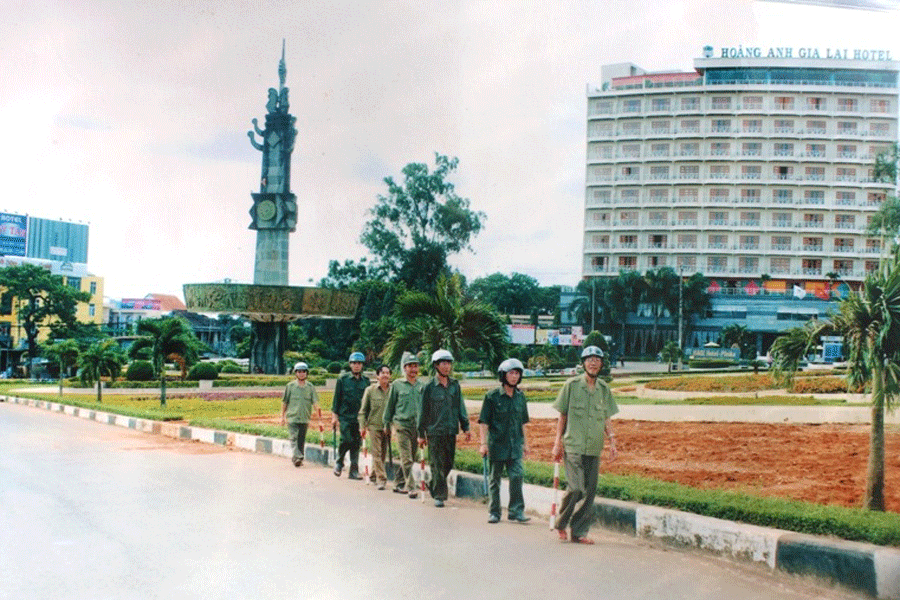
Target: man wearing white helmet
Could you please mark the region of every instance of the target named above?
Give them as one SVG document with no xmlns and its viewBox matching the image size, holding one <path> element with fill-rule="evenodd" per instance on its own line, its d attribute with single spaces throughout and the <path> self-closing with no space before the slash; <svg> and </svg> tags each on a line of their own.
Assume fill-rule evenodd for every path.
<svg viewBox="0 0 900 600">
<path fill-rule="evenodd" d="M 553 449 L 553 460 L 558 461 L 564 457 L 567 482 L 567 490 L 561 502 L 558 517 L 554 525 L 561 540 L 567 540 L 566 527 L 571 526 L 571 539 L 573 543 L 590 544 L 594 543 L 587 535 L 594 513 L 594 500 L 599 475 L 600 457 L 606 436 L 610 441 L 610 461 L 615 460 L 617 454 L 614 435 L 609 424 L 609 419 L 619 411 L 606 382 L 598 378 L 603 364 L 604 352 L 596 346 L 587 346 L 581 354 L 585 374 L 566 380 L 553 406 L 559 413 L 555 443 Z"/>
<path fill-rule="evenodd" d="M 500 496 L 500 480 L 505 467 L 509 481 L 509 504 L 507 514 L 508 520 L 524 523 L 531 519 L 524 514 L 523 482 L 524 478 L 523 457 L 527 452 L 527 442 L 522 425 L 529 422 L 526 399 L 518 387 L 524 372 L 524 365 L 517 359 L 507 359 L 500 364 L 498 372 L 501 385 L 485 395 L 478 422 L 481 436 L 480 454 L 490 459 L 489 511 L 489 523 L 498 523 L 501 515 Z"/>
<path fill-rule="evenodd" d="M 464 432 L 466 441 L 471 439 L 468 417 L 458 381 L 449 376 L 452 371 L 453 357 L 449 351 L 440 349 L 433 353 L 431 360 L 435 375 L 433 379 L 427 383 L 423 391 L 421 406 L 418 417 L 417 431 L 420 445 L 427 441 L 431 471 L 429 490 L 436 507 L 443 507 L 448 495 L 447 477 L 454 464 L 456 443 L 456 437 L 460 429 Z"/>
<path fill-rule="evenodd" d="M 296 379 L 289 382 L 286 386 L 282 400 L 281 425 L 287 425 L 292 449 L 292 461 L 295 467 L 300 467 L 304 459 L 304 450 L 307 430 L 313 407 L 319 402 L 315 388 L 307 381 L 309 368 L 305 362 L 297 362 L 293 369 Z"/>
<path fill-rule="evenodd" d="M 356 351 L 351 354 L 348 360 L 351 373 L 343 375 L 337 379 L 335 386 L 332 409 L 332 426 L 340 424 L 340 444 L 338 450 L 334 472 L 335 476 L 340 476 L 343 468 L 345 454 L 349 453 L 350 461 L 350 468 L 348 478 L 361 481 L 358 466 L 359 453 L 361 445 L 361 436 L 358 417 L 362 402 L 362 397 L 366 388 L 370 385 L 370 380 L 362 375 L 363 365 L 365 358 L 361 352 Z"/>
<path fill-rule="evenodd" d="M 383 419 L 385 433 L 389 433 L 388 428 L 392 426 L 400 457 L 400 468 L 396 470 L 394 492 L 407 494 L 411 498 L 417 498 L 418 492 L 412 472 L 416 451 L 416 432 L 418 411 L 425 385 L 425 382 L 418 379 L 419 369 L 419 360 L 416 355 L 410 352 L 404 352 L 401 359 L 401 364 L 405 377 L 392 382 L 390 392 Z"/>
</svg>

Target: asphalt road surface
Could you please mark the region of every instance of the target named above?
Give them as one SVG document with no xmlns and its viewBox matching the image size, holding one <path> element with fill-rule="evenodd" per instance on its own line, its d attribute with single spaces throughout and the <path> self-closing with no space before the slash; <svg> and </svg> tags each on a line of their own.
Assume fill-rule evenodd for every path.
<svg viewBox="0 0 900 600">
<path fill-rule="evenodd" d="M 452 499 L 444 509 L 341 478 L 319 465 L 294 469 L 288 460 L 144 434 L 29 407 L 0 403 L 0 598 L 88 600 L 143 598 L 385 599 L 542 599 L 589 598 L 612 599 L 741 599 L 858 598 L 847 593 L 755 567 L 661 547 L 627 536 L 594 529 L 595 547 L 559 543 L 544 523 L 487 525 L 484 505 Z"/>
</svg>

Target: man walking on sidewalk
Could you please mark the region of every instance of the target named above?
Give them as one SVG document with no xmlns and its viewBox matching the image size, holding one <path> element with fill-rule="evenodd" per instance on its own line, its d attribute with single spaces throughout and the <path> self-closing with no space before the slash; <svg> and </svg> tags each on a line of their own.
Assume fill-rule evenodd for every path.
<svg viewBox="0 0 900 600">
<path fill-rule="evenodd" d="M 383 420 L 386 434 L 392 423 L 394 436 L 399 450 L 401 467 L 396 471 L 394 493 L 407 493 L 410 498 L 416 498 L 418 494 L 412 472 L 417 447 L 416 442 L 417 417 L 425 382 L 418 380 L 419 361 L 416 355 L 409 352 L 404 352 L 401 359 L 401 365 L 406 378 L 392 382 L 390 393 Z"/>
<path fill-rule="evenodd" d="M 318 397 L 314 386 L 307 381 L 309 368 L 305 362 L 298 362 L 293 366 L 296 379 L 287 383 L 282 400 L 281 425 L 287 425 L 292 449 L 292 461 L 295 467 L 299 467 L 303 464 L 306 434 L 313 407 L 318 403 Z"/>
<path fill-rule="evenodd" d="M 336 460 L 334 475 L 340 476 L 343 469 L 345 454 L 349 453 L 350 461 L 350 469 L 348 477 L 355 480 L 361 480 L 358 467 L 359 452 L 361 445 L 361 438 L 358 417 L 364 391 L 370 385 L 370 380 L 362 375 L 363 365 L 365 358 L 361 352 L 353 352 L 349 358 L 350 373 L 340 377 L 336 380 L 332 409 L 332 425 L 340 424 L 340 443 Z"/>
<path fill-rule="evenodd" d="M 387 365 L 381 365 L 376 372 L 377 382 L 366 388 L 363 397 L 359 417 L 360 427 L 364 428 L 367 432 L 372 453 L 372 459 L 373 471 L 370 476 L 370 480 L 377 485 L 377 490 L 384 490 L 386 485 L 385 458 L 388 437 L 384 429 L 383 417 L 390 389 L 391 368 Z"/>
<path fill-rule="evenodd" d="M 605 434 L 610 440 L 610 461 L 615 460 L 617 454 L 614 435 L 609 425 L 609 419 L 619 411 L 606 382 L 598 377 L 603 364 L 604 352 L 596 346 L 587 346 L 581 355 L 585 374 L 566 380 L 553 406 L 560 414 L 558 419 L 556 437 L 553 449 L 553 460 L 558 461 L 565 457 L 565 470 L 568 484 L 566 493 L 563 497 L 555 527 L 561 540 L 567 539 L 565 528 L 571 525 L 571 542 L 586 544 L 595 543 L 587 535 L 594 514 L 594 501 Z"/>
</svg>

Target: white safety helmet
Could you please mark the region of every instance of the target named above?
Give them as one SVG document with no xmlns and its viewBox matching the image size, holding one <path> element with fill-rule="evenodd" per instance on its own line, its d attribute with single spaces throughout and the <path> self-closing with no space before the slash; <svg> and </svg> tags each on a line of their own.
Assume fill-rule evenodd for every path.
<svg viewBox="0 0 900 600">
<path fill-rule="evenodd" d="M 454 360 L 453 356 L 448 350 L 442 349 L 438 349 L 432 354 L 431 359 L 431 363 L 434 364 L 440 361 L 448 361 L 453 362 Z"/>
<path fill-rule="evenodd" d="M 294 373 L 295 372 L 300 371 L 304 371 L 309 372 L 309 368 L 306 362 L 296 362 L 293 368 Z"/>
<path fill-rule="evenodd" d="M 518 370 L 521 376 L 524 374 L 524 366 L 518 359 L 510 358 L 503 361 L 498 368 L 499 379 L 501 383 L 506 383 L 506 375 L 509 371 Z"/>
<path fill-rule="evenodd" d="M 604 358 L 604 352 L 597 346 L 592 345 L 584 348 L 581 354 L 581 358 L 582 362 L 586 359 L 590 357 L 595 356 L 600 358 Z"/>
</svg>

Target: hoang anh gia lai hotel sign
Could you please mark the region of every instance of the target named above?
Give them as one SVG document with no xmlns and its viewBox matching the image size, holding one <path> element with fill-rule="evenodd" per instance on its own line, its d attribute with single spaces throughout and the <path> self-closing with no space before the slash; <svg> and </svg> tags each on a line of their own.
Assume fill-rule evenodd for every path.
<svg viewBox="0 0 900 600">
<path fill-rule="evenodd" d="M 893 61 L 891 50 L 877 49 L 870 49 L 787 47 L 755 47 L 738 45 L 733 47 L 720 47 L 718 52 L 711 46 L 705 46 L 703 50 L 703 58 L 788 58 L 838 60 L 886 61 Z"/>
</svg>

